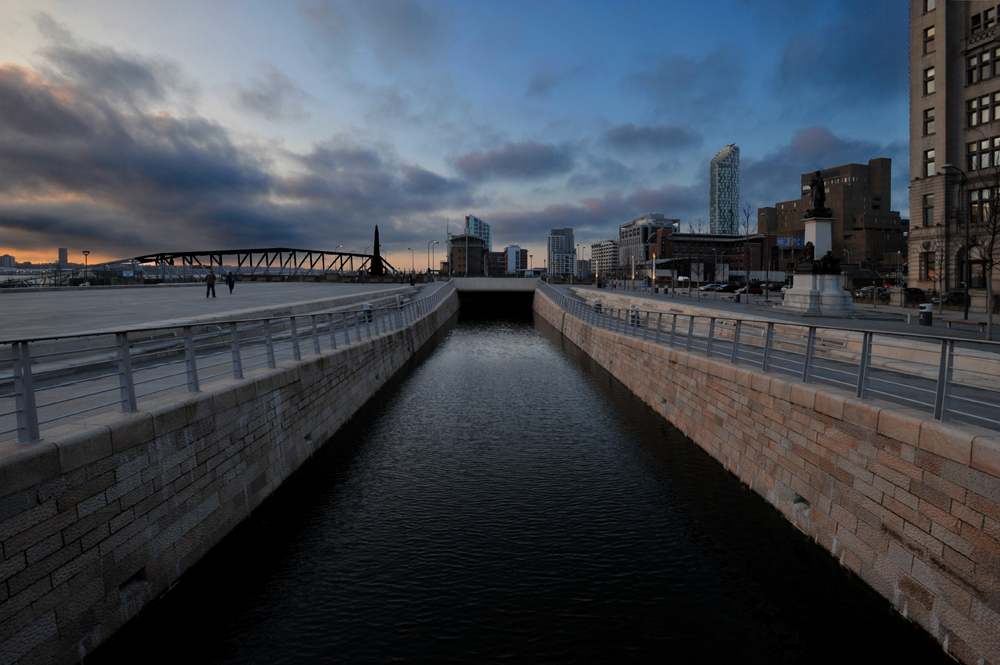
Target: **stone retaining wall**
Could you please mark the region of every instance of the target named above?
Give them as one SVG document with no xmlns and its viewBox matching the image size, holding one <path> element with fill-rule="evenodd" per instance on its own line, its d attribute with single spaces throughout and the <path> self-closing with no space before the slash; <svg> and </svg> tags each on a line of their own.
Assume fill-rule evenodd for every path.
<svg viewBox="0 0 1000 665">
<path fill-rule="evenodd" d="M 246 379 L 221 381 L 185 399 L 167 399 L 143 405 L 143 411 L 131 414 L 111 414 L 44 432 L 44 441 L 28 445 L 0 444 L 0 665 L 77 662 L 166 589 L 257 506 L 324 443 L 458 311 L 458 297 L 453 293 L 428 315 L 406 329 L 300 361 L 247 373 Z"/>
<path fill-rule="evenodd" d="M 966 663 L 1000 663 L 1000 433 L 933 421 L 918 412 L 781 377 L 592 327 L 557 307 L 542 291 L 535 292 L 534 310 L 772 505 L 907 616 L 931 633 L 951 655 Z"/>
</svg>

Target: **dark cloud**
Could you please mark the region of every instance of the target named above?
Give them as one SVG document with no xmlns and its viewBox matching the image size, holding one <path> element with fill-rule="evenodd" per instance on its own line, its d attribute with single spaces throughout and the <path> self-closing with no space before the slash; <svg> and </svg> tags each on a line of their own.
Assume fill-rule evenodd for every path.
<svg viewBox="0 0 1000 665">
<path fill-rule="evenodd" d="M 901 143 L 880 144 L 874 141 L 847 139 L 836 136 L 826 127 L 814 126 L 795 131 L 789 143 L 758 159 L 743 159 L 741 165 L 741 183 L 742 199 L 752 201 L 756 207 L 770 206 L 777 202 L 798 198 L 800 194 L 799 186 L 801 174 L 849 163 L 867 164 L 870 159 L 885 157 L 892 159 L 894 189 L 893 194 L 893 209 L 906 210 L 908 206 L 906 187 L 909 181 L 908 145 Z"/>
<path fill-rule="evenodd" d="M 651 98 L 661 111 L 686 117 L 711 118 L 718 117 L 737 102 L 742 93 L 742 86 L 745 75 L 741 62 L 741 49 L 735 45 L 725 44 L 699 58 L 680 55 L 670 55 L 658 59 L 652 67 L 627 74 L 622 78 L 622 85 L 627 89 L 637 91 Z"/>
<path fill-rule="evenodd" d="M 548 94 L 555 85 L 557 81 L 556 77 L 549 74 L 540 74 L 533 75 L 528 84 L 527 96 L 544 96 Z"/>
<path fill-rule="evenodd" d="M 567 146 L 559 146 L 531 141 L 521 143 L 508 143 L 501 147 L 484 152 L 476 151 L 458 156 L 454 161 L 456 167 L 465 176 L 474 180 L 482 180 L 492 178 L 517 180 L 538 179 L 567 173 L 574 167 L 574 151 Z"/>
<path fill-rule="evenodd" d="M 160 59 L 143 57 L 136 54 L 122 54 L 108 47 L 79 44 L 65 28 L 54 21 L 47 14 L 39 14 L 36 19 L 40 31 L 49 41 L 49 45 L 41 49 L 40 54 L 62 74 L 70 78 L 93 95 L 101 96 L 106 100 L 135 106 L 150 102 L 163 102 L 171 93 L 189 97 L 195 93 L 195 86 L 185 80 L 176 64 Z"/>
<path fill-rule="evenodd" d="M 265 64 L 260 66 L 260 76 L 253 78 L 246 83 L 237 85 L 235 102 L 239 108 L 262 116 L 272 121 L 290 121 L 307 119 L 310 115 L 303 109 L 303 103 L 311 99 L 311 95 L 307 93 L 286 75 L 271 64 Z"/>
<path fill-rule="evenodd" d="M 703 141 L 702 136 L 691 128 L 674 125 L 638 126 L 633 123 L 627 123 L 622 125 L 607 127 L 604 137 L 606 142 L 618 149 L 628 151 L 659 150 L 673 150 L 700 146 Z"/>
<path fill-rule="evenodd" d="M 441 17 L 414 0 L 368 0 L 359 3 L 342 0 L 320 0 L 304 4 L 300 10 L 301 15 L 323 35 L 324 45 L 344 57 L 360 46 L 368 50 L 385 67 L 390 69 L 417 61 L 425 61 L 446 43 L 448 26 Z"/>
</svg>

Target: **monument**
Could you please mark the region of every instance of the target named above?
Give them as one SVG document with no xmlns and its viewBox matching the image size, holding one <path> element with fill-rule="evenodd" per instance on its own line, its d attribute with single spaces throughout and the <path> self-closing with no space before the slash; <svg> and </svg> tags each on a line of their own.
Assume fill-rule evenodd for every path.
<svg viewBox="0 0 1000 665">
<path fill-rule="evenodd" d="M 841 316 L 854 313 L 853 300 L 850 293 L 843 289 L 843 280 L 838 259 L 832 255 L 832 211 L 826 207 L 825 184 L 820 172 L 816 171 L 811 183 L 813 205 L 805 214 L 805 255 L 793 274 L 793 286 L 785 293 L 783 308 L 809 315 Z"/>
<path fill-rule="evenodd" d="M 380 247 L 378 226 L 376 224 L 375 229 L 373 251 L 369 275 L 373 277 L 379 277 L 384 276 L 385 270 L 380 254 Z"/>
</svg>

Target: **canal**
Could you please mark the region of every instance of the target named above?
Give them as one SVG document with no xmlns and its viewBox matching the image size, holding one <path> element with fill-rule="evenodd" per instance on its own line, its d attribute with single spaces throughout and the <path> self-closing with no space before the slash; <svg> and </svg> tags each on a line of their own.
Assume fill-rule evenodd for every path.
<svg viewBox="0 0 1000 665">
<path fill-rule="evenodd" d="M 164 596 L 84 662 L 263 663 L 434 661 L 581 662 L 625 661 L 800 663 L 876 661 L 951 662 L 934 641 L 893 611 L 888 604 L 545 323 L 525 308 L 506 319 L 481 318 L 468 310 L 329 442 L 314 458 Z"/>
</svg>

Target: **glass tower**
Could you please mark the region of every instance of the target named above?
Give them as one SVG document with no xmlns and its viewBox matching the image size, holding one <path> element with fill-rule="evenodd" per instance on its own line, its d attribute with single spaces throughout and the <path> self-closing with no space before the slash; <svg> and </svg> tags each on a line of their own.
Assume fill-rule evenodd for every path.
<svg viewBox="0 0 1000 665">
<path fill-rule="evenodd" d="M 739 235 L 739 204 L 740 200 L 739 147 L 731 143 L 719 151 L 711 161 L 710 174 L 710 232 L 716 234 Z"/>
</svg>

